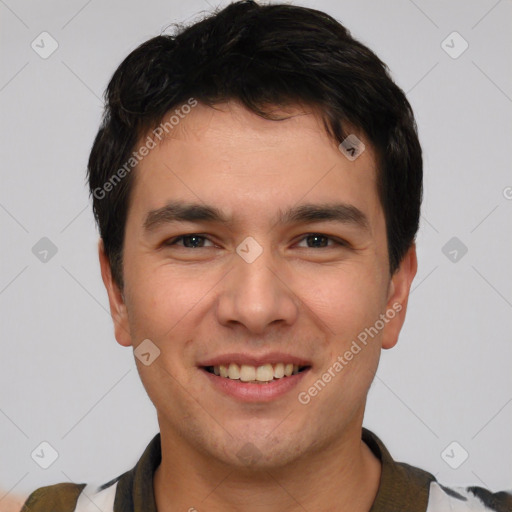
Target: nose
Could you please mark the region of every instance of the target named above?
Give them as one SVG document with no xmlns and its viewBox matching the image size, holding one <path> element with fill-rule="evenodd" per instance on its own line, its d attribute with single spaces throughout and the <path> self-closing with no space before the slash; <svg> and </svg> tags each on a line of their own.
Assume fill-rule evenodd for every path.
<svg viewBox="0 0 512 512">
<path fill-rule="evenodd" d="M 272 254 L 272 250 L 263 248 L 262 253 L 253 261 L 247 260 L 237 254 L 233 258 L 233 268 L 222 281 L 217 304 L 217 315 L 219 323 L 225 326 L 242 325 L 248 330 L 257 335 L 263 334 L 271 325 L 275 327 L 281 324 L 290 326 L 297 320 L 300 301 L 293 291 L 292 275 L 284 262 L 280 262 L 278 256 Z"/>
</svg>

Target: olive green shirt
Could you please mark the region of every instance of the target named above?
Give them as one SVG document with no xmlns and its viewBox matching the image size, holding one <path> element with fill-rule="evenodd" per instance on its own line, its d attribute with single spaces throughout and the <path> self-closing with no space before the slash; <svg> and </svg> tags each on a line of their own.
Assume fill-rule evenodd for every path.
<svg viewBox="0 0 512 512">
<path fill-rule="evenodd" d="M 369 512 L 450 512 L 481 511 L 512 512 L 512 494 L 508 492 L 493 493 L 481 487 L 446 487 L 438 483 L 433 475 L 423 470 L 404 463 L 394 461 L 382 442 L 375 434 L 363 427 L 362 438 L 382 464 L 380 483 L 376 497 Z M 36 489 L 27 499 L 21 512 L 121 512 L 157 512 L 153 487 L 153 475 L 161 460 L 161 440 L 159 432 L 151 441 L 133 469 L 102 485 L 63 483 L 56 484 Z"/>
</svg>

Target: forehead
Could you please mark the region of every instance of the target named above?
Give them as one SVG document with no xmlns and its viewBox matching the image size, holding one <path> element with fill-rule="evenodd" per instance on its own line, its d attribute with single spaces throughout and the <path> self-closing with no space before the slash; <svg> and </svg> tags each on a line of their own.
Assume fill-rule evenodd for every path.
<svg viewBox="0 0 512 512">
<path fill-rule="evenodd" d="M 361 133 L 354 131 L 355 135 L 365 143 L 365 151 L 352 162 L 338 148 L 338 144 L 327 135 L 322 120 L 313 112 L 299 108 L 275 109 L 273 114 L 282 120 L 271 120 L 260 117 L 233 101 L 211 107 L 200 103 L 174 119 L 174 125 L 169 123 L 165 138 L 140 162 L 135 171 L 130 214 L 144 215 L 175 199 L 214 205 L 231 219 L 243 221 L 270 216 L 300 203 L 343 202 L 364 211 L 369 218 L 379 213 L 376 185 L 376 166 L 372 147 Z M 172 112 L 162 120 L 170 119 Z"/>
</svg>

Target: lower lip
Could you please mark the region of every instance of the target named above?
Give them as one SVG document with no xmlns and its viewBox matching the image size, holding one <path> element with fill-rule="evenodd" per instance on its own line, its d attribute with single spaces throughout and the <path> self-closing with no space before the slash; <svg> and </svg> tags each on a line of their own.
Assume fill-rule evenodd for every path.
<svg viewBox="0 0 512 512">
<path fill-rule="evenodd" d="M 259 384 L 247 383 L 240 380 L 225 378 L 216 375 L 209 372 L 203 368 L 200 369 L 217 389 L 226 394 L 245 402 L 268 402 L 284 395 L 297 386 L 308 372 L 310 368 L 306 369 L 299 373 L 279 379 L 275 379 L 268 383 Z"/>
</svg>

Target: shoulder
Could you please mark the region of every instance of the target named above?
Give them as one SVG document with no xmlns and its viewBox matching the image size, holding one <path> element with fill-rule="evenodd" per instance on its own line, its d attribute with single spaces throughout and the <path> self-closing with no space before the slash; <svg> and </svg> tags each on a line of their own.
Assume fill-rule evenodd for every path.
<svg viewBox="0 0 512 512">
<path fill-rule="evenodd" d="M 512 512 L 512 491 L 503 491 L 494 493 L 487 489 L 475 486 L 462 487 L 464 486 L 450 487 L 444 486 L 436 481 L 433 481 L 430 486 L 428 505 L 426 512 L 443 512 L 447 511 L 460 512 L 485 512 L 489 511 L 498 512 Z"/>
<path fill-rule="evenodd" d="M 72 512 L 75 510 L 78 498 L 86 484 L 62 483 L 52 485 L 38 488 L 29 495 L 20 512 L 47 512 L 51 510 L 57 512 Z"/>
<path fill-rule="evenodd" d="M 84 484 L 62 483 L 36 489 L 27 499 L 21 511 L 22 512 L 95 512 L 99 510 L 103 512 L 109 512 L 113 511 L 114 503 L 116 496 L 118 482 L 121 476 L 103 485 L 91 484 Z"/>
<path fill-rule="evenodd" d="M 493 492 L 485 488 L 474 486 L 445 486 L 438 482 L 434 475 L 422 469 L 403 462 L 395 462 L 379 437 L 367 429 L 363 428 L 363 440 L 370 448 L 376 457 L 381 460 L 382 466 L 380 485 L 371 512 L 399 511 L 420 512 L 512 512 L 512 490 L 497 492 Z"/>
</svg>

